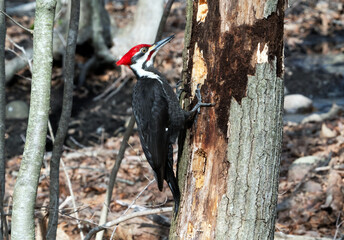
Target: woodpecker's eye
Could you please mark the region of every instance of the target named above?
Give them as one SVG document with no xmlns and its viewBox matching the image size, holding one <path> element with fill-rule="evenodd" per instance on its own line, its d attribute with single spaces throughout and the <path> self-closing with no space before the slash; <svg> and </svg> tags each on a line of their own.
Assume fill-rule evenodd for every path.
<svg viewBox="0 0 344 240">
<path fill-rule="evenodd" d="M 142 53 L 146 53 L 147 52 L 147 48 L 142 48 L 141 51 Z"/>
</svg>

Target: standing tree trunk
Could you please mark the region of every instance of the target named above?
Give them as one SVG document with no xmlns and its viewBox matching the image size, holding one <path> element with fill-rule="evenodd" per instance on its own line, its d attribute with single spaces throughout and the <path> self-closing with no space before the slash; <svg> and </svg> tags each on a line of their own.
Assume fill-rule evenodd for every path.
<svg viewBox="0 0 344 240">
<path fill-rule="evenodd" d="M 3 204 L 5 191 L 5 161 L 6 163 L 5 154 L 5 109 L 6 105 L 5 96 L 5 84 L 6 80 L 5 69 L 5 46 L 6 26 L 5 15 L 0 13 L 0 240 L 5 236 L 4 231 L 6 231 L 5 227 L 6 223 L 5 220 Z M 0 0 L 0 10 L 5 12 L 5 0 Z"/>
<path fill-rule="evenodd" d="M 197 85 L 201 83 L 204 102 L 216 102 L 216 107 L 202 109 L 197 121 L 192 130 L 186 133 L 183 150 L 180 156 L 178 171 L 179 184 L 183 193 L 179 214 L 171 226 L 170 239 L 237 239 L 242 240 L 263 239 L 273 239 L 275 219 L 282 134 L 283 78 L 283 32 L 284 0 L 262 0 L 258 1 L 240 0 L 218 0 L 210 1 L 202 0 L 194 1 L 188 0 L 188 6 L 183 76 L 185 87 L 192 95 Z"/>
<path fill-rule="evenodd" d="M 113 37 L 113 46 L 111 49 L 112 54 L 117 58 L 121 58 L 132 46 L 143 43 L 152 43 L 156 38 L 157 32 L 164 9 L 164 4 L 165 0 L 139 0 L 137 4 L 136 12 L 133 21 L 129 23 L 123 28 L 117 29 L 117 31 Z"/>
<path fill-rule="evenodd" d="M 70 121 L 72 109 L 73 95 L 73 85 L 75 61 L 75 54 L 78 32 L 80 9 L 80 0 L 71 0 L 70 16 L 69 21 L 69 25 L 66 44 L 66 48 L 64 58 L 64 89 L 62 106 L 62 110 L 54 143 L 50 165 L 50 179 L 49 194 L 50 198 L 49 205 L 49 222 L 46 239 L 52 240 L 56 239 L 56 235 L 58 222 L 59 192 L 59 172 L 60 160 L 63 149 L 63 145 Z"/>
<path fill-rule="evenodd" d="M 34 36 L 33 74 L 32 77 L 31 95 L 30 112 L 25 147 L 18 177 L 15 185 L 13 197 L 13 205 L 11 239 L 16 240 L 35 239 L 34 213 L 35 203 L 37 193 L 37 189 L 46 141 L 47 127 L 50 97 L 50 85 L 52 69 L 52 38 L 54 17 L 56 0 L 36 0 L 36 6 Z"/>
</svg>

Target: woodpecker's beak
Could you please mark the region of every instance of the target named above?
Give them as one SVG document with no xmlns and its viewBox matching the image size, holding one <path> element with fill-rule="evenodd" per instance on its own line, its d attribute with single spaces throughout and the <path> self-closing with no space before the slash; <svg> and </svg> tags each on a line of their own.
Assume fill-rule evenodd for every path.
<svg viewBox="0 0 344 240">
<path fill-rule="evenodd" d="M 149 52 L 156 52 L 162 47 L 166 44 L 170 42 L 175 36 L 173 35 L 169 37 L 155 43 L 149 48 Z"/>
</svg>

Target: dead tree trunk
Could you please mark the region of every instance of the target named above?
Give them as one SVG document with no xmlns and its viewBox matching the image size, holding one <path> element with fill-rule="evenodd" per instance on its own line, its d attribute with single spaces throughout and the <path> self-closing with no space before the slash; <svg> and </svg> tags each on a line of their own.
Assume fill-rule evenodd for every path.
<svg viewBox="0 0 344 240">
<path fill-rule="evenodd" d="M 202 109 L 197 121 L 192 130 L 186 133 L 183 151 L 180 155 L 178 170 L 178 177 L 183 196 L 178 216 L 171 226 L 170 239 L 273 239 L 275 219 L 282 133 L 283 73 L 283 32 L 284 0 L 263 0 L 259 1 L 237 0 L 194 1 L 188 0 L 188 7 L 184 59 L 184 85 L 192 100 L 195 88 L 200 82 L 204 102 L 216 102 L 216 107 Z"/>
</svg>

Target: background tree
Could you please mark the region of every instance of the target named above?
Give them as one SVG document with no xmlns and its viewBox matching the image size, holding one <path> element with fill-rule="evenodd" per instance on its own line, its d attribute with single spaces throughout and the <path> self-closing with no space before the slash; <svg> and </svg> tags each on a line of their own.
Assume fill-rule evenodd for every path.
<svg viewBox="0 0 344 240">
<path fill-rule="evenodd" d="M 64 91 L 61 116 L 54 143 L 50 167 L 50 184 L 49 188 L 50 193 L 49 210 L 49 224 L 46 238 L 51 240 L 56 238 L 56 233 L 58 221 L 59 193 L 59 172 L 60 160 L 63 149 L 63 145 L 69 124 L 71 115 L 73 98 L 73 89 L 75 57 L 75 52 L 77 40 L 78 32 L 80 9 L 80 0 L 72 0 L 71 3 L 68 34 L 66 44 L 66 52 L 64 56 Z"/>
<path fill-rule="evenodd" d="M 91 59 L 91 63 L 96 63 L 95 59 L 101 60 L 100 62 L 114 62 L 115 57 L 110 54 L 109 47 L 112 41 L 110 19 L 101 1 L 96 1 L 84 0 L 82 6 L 85 9 L 80 28 L 82 33 L 80 38 L 82 42 L 92 38 L 92 44 L 95 50 L 95 56 Z M 125 46 L 133 43 L 128 41 L 126 34 L 132 34 L 133 31 L 137 33 L 130 37 L 136 42 L 144 41 L 145 42 L 153 42 L 159 23 L 163 8 L 163 0 L 160 0 L 152 7 L 147 0 L 139 0 L 138 9 L 133 22 L 123 29 L 118 29 L 114 28 L 116 37 L 116 54 L 121 54 L 120 50 L 124 51 L 125 47 L 122 49 L 117 45 Z M 49 212 L 50 212 L 50 219 L 48 233 L 47 237 L 50 239 L 54 238 L 56 234 L 56 230 L 58 211 L 58 192 L 59 158 L 68 124 L 64 124 L 60 122 L 60 126 L 57 132 L 56 143 L 53 150 L 51 173 L 51 187 L 50 191 L 51 197 Z M 56 57 L 62 51 L 64 43 L 63 38 L 67 28 L 67 20 L 75 17 L 75 13 L 69 14 L 69 10 L 73 9 L 73 4 L 65 6 L 58 0 L 58 12 L 64 16 L 54 29 L 54 52 Z M 28 63 L 19 64 L 15 59 L 10 62 L 10 66 L 15 66 L 11 72 L 11 76 Z M 68 123 L 63 117 L 70 115 L 71 105 L 63 103 L 63 107 L 61 120 Z M 67 81 L 69 86 L 65 92 L 70 92 L 72 88 L 69 83 L 71 81 Z M 74 64 L 64 61 L 65 66 L 69 65 L 73 68 Z M 84 68 L 83 68 L 81 76 L 85 77 Z M 85 63 L 87 71 L 89 64 Z M 31 54 L 32 50 L 26 51 Z M 69 95 L 68 100 L 73 96 Z M 149 8 L 150 15 L 147 13 Z M 68 102 L 66 98 L 63 101 Z M 37 10 L 39 6 L 37 2 Z M 68 51 L 66 56 L 68 58 Z M 89 29 L 83 32 L 87 28 Z"/>
<path fill-rule="evenodd" d="M 291 238 L 298 239 L 312 238 L 332 239 L 341 237 L 343 196 L 341 189 L 344 178 L 342 174 L 344 123 L 343 113 L 344 79 L 340 73 L 344 72 L 342 34 L 344 28 L 343 4 L 342 0 L 307 0 L 292 2 L 285 13 L 284 25 L 285 55 L 285 99 L 284 130 L 279 187 L 277 211 L 275 239 Z M 127 69 L 119 69 L 96 58 L 97 65 L 89 70 L 82 87 L 74 87 L 73 92 L 73 109 L 62 157 L 65 165 L 61 165 L 60 184 L 58 238 L 80 239 L 81 232 L 88 234 L 98 225 L 100 210 L 107 195 L 105 191 L 110 180 L 109 171 L 121 153 L 118 149 L 131 114 L 131 90 L 136 80 L 125 74 Z M 167 187 L 161 193 L 151 181 L 153 175 L 147 162 L 144 158 L 138 137 L 136 133 L 128 141 L 129 146 L 125 152 L 108 208 L 110 224 L 106 224 L 105 238 L 110 238 L 112 225 L 116 225 L 112 232 L 115 238 L 128 239 L 157 239 L 168 236 L 171 213 L 165 213 L 159 219 L 155 216 L 141 216 L 152 207 L 173 205 L 171 194 Z M 15 75 L 6 86 L 6 189 L 4 201 L 4 210 L 7 221 L 11 219 L 13 190 L 22 158 L 25 144 L 32 75 L 31 66 L 18 72 L 11 72 Z M 175 38 L 160 51 L 156 58 L 156 66 L 167 78 L 173 87 L 180 78 L 184 40 L 186 1 L 176 1 L 172 8 L 163 37 L 175 34 Z M 46 229 L 50 179 L 49 175 L 53 134 L 49 134 L 38 186 L 35 208 L 36 238 L 45 237 L 42 230 Z M 5 54 L 6 75 L 10 75 L 9 66 L 21 57 L 26 65 L 30 48 L 32 56 L 32 30 L 26 31 L 7 18 L 6 23 L 7 30 Z M 54 61 L 52 77 L 50 118 L 52 130 L 55 134 L 60 116 L 64 83 L 63 50 Z M 125 27 L 136 15 L 138 1 L 113 0 L 105 4 L 111 20 L 115 20 L 118 28 Z M 25 28 L 33 28 L 35 1 L 28 4 L 26 0 L 6 1 L 6 12 Z M 95 56 L 93 42 L 91 38 L 77 47 L 75 74 L 79 76 L 89 59 Z M 56 10 L 54 30 L 62 39 L 66 39 L 67 28 L 63 31 L 56 28 L 64 21 L 68 23 L 69 1 L 62 1 L 63 5 L 62 11 Z M 210 97 L 205 84 L 202 92 L 205 98 Z M 122 220 L 133 214 L 137 217 L 118 224 Z M 91 22 L 88 26 L 89 36 L 93 36 Z M 11 105 L 20 101 L 24 108 Z M 300 96 L 305 100 L 300 107 Z M 81 230 L 79 222 L 84 220 L 83 225 Z M 333 101 L 338 104 L 331 108 Z M 206 52 L 202 49 L 203 59 Z"/>
<path fill-rule="evenodd" d="M 159 24 L 164 8 L 164 0 L 156 0 L 152 5 L 150 0 L 138 0 L 137 7 L 133 21 L 129 22 L 125 27 L 119 28 L 114 19 L 110 17 L 104 6 L 104 1 L 81 0 L 81 6 L 78 40 L 78 45 L 84 44 L 88 41 L 92 42 L 95 53 L 93 58 L 89 59 L 83 66 L 79 79 L 79 85 L 83 85 L 87 74 L 92 67 L 96 67 L 105 64 L 114 63 L 116 59 L 120 57 L 128 49 L 132 46 L 143 42 L 150 43 L 154 41 Z M 54 59 L 60 59 L 64 54 L 64 45 L 63 40 L 67 33 L 70 15 L 69 10 L 71 6 L 69 1 L 58 1 L 57 11 L 60 15 L 56 18 L 60 20 L 55 22 L 53 47 L 54 53 Z M 9 82 L 17 72 L 26 67 L 28 62 L 17 56 L 6 64 L 6 81 Z M 31 15 L 35 7 L 35 3 L 32 3 L 9 9 L 8 13 L 16 15 Z M 27 49 L 24 58 L 32 58 L 32 49 Z"/>
<path fill-rule="evenodd" d="M 173 224 L 170 234 L 170 239 L 273 239 L 275 222 L 279 169 L 282 135 L 283 78 L 283 28 L 284 0 L 254 2 L 245 0 L 220 0 L 208 2 L 204 0 L 194 1 L 189 0 L 188 3 L 183 72 L 184 86 L 189 94 L 193 94 L 197 84 L 202 84 L 202 94 L 205 102 L 216 102 L 216 107 L 203 109 L 194 128 L 186 134 L 178 170 L 179 183 L 183 193 L 179 214 Z"/>
<path fill-rule="evenodd" d="M 35 239 L 34 213 L 35 203 L 37 193 L 37 189 L 46 141 L 48 117 L 50 100 L 50 86 L 53 60 L 52 55 L 52 48 L 53 28 L 56 0 L 37 0 L 36 5 L 34 37 L 34 55 L 31 91 L 31 99 L 29 119 L 25 147 L 19 173 L 14 190 L 13 199 L 12 225 L 11 234 L 11 239 L 16 240 L 31 239 Z"/>
<path fill-rule="evenodd" d="M 3 207 L 3 203 L 5 191 L 5 160 L 6 162 L 5 155 L 5 109 L 6 105 L 5 98 L 5 80 L 6 82 L 5 75 L 5 44 L 6 28 L 5 15 L 0 13 L 0 239 L 3 240 L 4 232 L 6 224 Z M 0 0 L 0 10 L 4 12 L 5 10 L 5 0 Z"/>
</svg>

